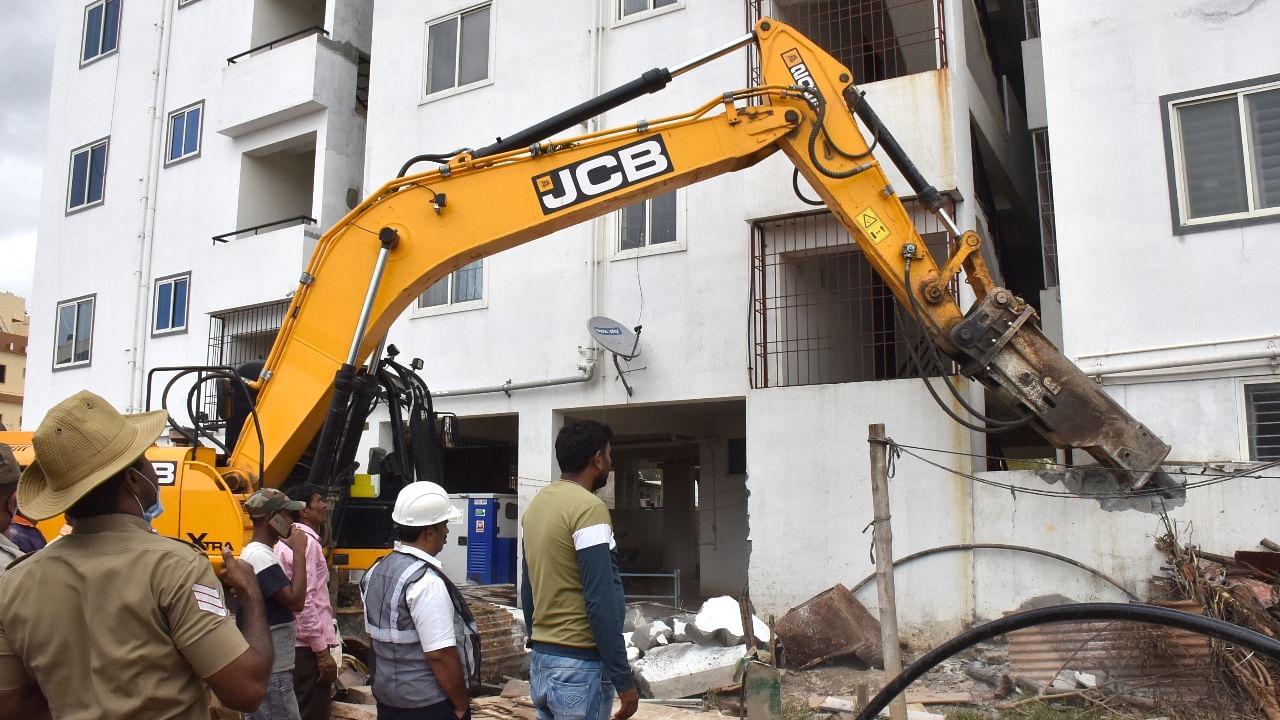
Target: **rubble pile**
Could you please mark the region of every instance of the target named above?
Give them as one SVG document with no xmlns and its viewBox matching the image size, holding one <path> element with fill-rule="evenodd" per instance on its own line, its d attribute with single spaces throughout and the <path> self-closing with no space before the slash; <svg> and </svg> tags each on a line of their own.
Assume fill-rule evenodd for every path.
<svg viewBox="0 0 1280 720">
<path fill-rule="evenodd" d="M 1276 590 L 1280 575 L 1280 547 L 1265 538 L 1260 544 L 1268 551 L 1241 550 L 1229 556 L 1210 553 L 1194 545 L 1181 543 L 1172 522 L 1166 517 L 1164 535 L 1157 540 L 1157 547 L 1167 556 L 1169 576 L 1155 579 L 1155 587 L 1170 596 L 1193 602 L 1207 616 L 1227 621 L 1271 637 L 1280 637 L 1280 593 Z M 1245 699 L 1269 720 L 1280 720 L 1280 702 L 1276 691 L 1280 686 L 1280 667 L 1243 648 L 1224 643 L 1212 643 L 1211 651 L 1220 677 L 1238 698 Z"/>
<path fill-rule="evenodd" d="M 629 606 L 624 623 L 624 636 L 636 683 L 643 697 L 668 699 L 704 695 L 708 690 L 734 683 L 739 666 L 748 653 L 749 639 L 743 629 L 743 620 L 738 601 L 726 595 L 707 600 L 696 615 L 677 614 L 649 619 L 640 606 Z M 751 616 L 752 632 L 757 642 L 767 646 L 771 639 L 769 627 L 757 617 Z"/>
</svg>

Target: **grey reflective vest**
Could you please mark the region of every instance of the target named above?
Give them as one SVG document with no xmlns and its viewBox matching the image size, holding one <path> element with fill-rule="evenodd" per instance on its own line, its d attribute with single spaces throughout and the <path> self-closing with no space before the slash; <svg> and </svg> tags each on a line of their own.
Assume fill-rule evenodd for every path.
<svg viewBox="0 0 1280 720">
<path fill-rule="evenodd" d="M 477 625 L 464 600 L 454 584 L 441 572 L 425 560 L 401 551 L 394 551 L 374 564 L 360 582 L 365 605 L 366 627 L 372 642 L 372 691 L 378 703 L 400 708 L 420 708 L 440 702 L 446 697 L 425 657 L 407 601 L 407 589 L 430 572 L 434 572 L 444 583 L 454 607 L 454 632 L 465 682 L 472 692 L 479 689 L 479 637 Z"/>
</svg>

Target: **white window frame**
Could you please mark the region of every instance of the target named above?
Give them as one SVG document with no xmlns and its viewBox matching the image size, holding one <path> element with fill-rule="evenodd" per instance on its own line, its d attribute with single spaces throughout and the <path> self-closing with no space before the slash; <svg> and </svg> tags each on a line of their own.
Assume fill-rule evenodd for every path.
<svg viewBox="0 0 1280 720">
<path fill-rule="evenodd" d="M 483 258 L 481 261 L 482 291 L 479 299 L 459 302 L 452 302 L 452 285 L 456 271 L 452 272 L 448 275 L 449 289 L 447 295 L 449 299 L 446 303 L 439 305 L 424 307 L 419 306 L 421 295 L 413 301 L 411 318 L 429 317 L 486 308 L 488 307 L 490 258 Z"/>
<path fill-rule="evenodd" d="M 105 191 L 110 161 L 110 138 L 106 137 L 71 150 L 68 169 L 67 188 L 66 213 L 71 214 L 101 205 L 105 202 Z M 100 198 L 91 202 L 87 200 L 91 167 L 88 166 L 85 183 L 86 202 L 76 205 L 72 205 L 72 186 L 74 178 L 74 168 L 77 155 L 87 153 L 91 162 L 93 150 L 100 146 L 103 148 L 104 157 L 103 166 L 102 194 Z"/>
<path fill-rule="evenodd" d="M 89 366 L 92 361 L 93 341 L 94 331 L 96 324 L 96 294 L 92 294 L 58 302 L 55 308 L 54 321 L 54 345 L 52 357 L 52 369 L 56 371 L 66 369 Z M 72 354 L 70 362 L 61 363 L 57 362 L 59 319 L 62 309 L 68 306 L 76 307 L 74 315 L 76 326 L 73 330 Z M 74 338 L 79 336 L 79 305 L 86 302 L 90 304 L 91 310 L 90 328 L 88 335 L 88 356 L 85 360 L 75 361 L 75 351 L 76 343 Z"/>
<path fill-rule="evenodd" d="M 621 248 L 623 227 L 622 220 L 622 209 L 610 214 L 609 219 L 608 237 L 611 244 L 612 260 L 616 261 L 683 251 L 687 250 L 686 233 L 686 206 L 685 201 L 686 193 L 683 189 L 676 190 L 676 239 L 672 242 L 649 244 L 640 247 L 625 250 Z M 646 214 L 646 223 L 650 222 L 648 214 Z M 644 203 L 649 203 L 650 199 L 645 199 Z"/>
<path fill-rule="evenodd" d="M 1238 423 L 1240 443 L 1240 457 L 1249 462 L 1264 462 L 1259 460 L 1253 460 L 1248 421 L 1249 405 L 1248 388 L 1252 385 L 1280 385 L 1280 377 L 1274 376 L 1252 378 L 1239 381 L 1237 394 L 1238 408 Z"/>
<path fill-rule="evenodd" d="M 198 2 L 198 0 L 177 0 L 177 6 L 180 10 L 182 8 Z"/>
<path fill-rule="evenodd" d="M 1280 90 L 1280 75 L 1266 78 L 1162 97 L 1163 120 L 1166 130 L 1166 149 L 1170 162 L 1170 176 L 1175 234 L 1228 227 L 1236 225 L 1280 220 L 1280 207 L 1255 208 L 1254 177 L 1246 97 L 1253 93 Z M 1242 212 L 1197 218 L 1189 218 L 1189 201 L 1185 179 L 1184 145 L 1178 110 L 1198 104 L 1223 100 L 1233 97 L 1237 100 L 1239 111 L 1240 135 L 1244 157 L 1245 193 L 1250 209 Z"/>
<path fill-rule="evenodd" d="M 121 29 L 123 18 L 123 0 L 96 0 L 87 4 L 83 10 L 81 41 L 78 48 L 79 64 L 82 68 L 99 60 L 117 53 L 119 49 Z M 103 21 L 102 34 L 99 38 L 99 53 L 89 58 L 84 58 L 85 42 L 87 38 L 89 13 L 94 8 L 99 6 L 103 7 Z M 106 4 L 112 2 L 118 5 L 115 44 L 111 50 L 103 52 L 100 48 L 105 37 Z"/>
<path fill-rule="evenodd" d="M 670 5 L 654 8 L 654 0 L 647 0 L 648 9 L 623 15 L 624 0 L 612 0 L 613 6 L 612 19 L 612 26 L 617 27 L 645 20 L 654 17 L 681 10 L 685 7 L 686 0 L 676 0 Z"/>
<path fill-rule="evenodd" d="M 187 333 L 189 327 L 191 312 L 190 300 L 191 294 L 191 272 L 185 272 L 158 278 L 153 282 L 152 302 L 151 333 L 153 337 Z M 185 291 L 186 295 L 184 304 L 185 314 L 181 327 L 172 325 L 168 328 L 163 329 L 157 328 L 160 288 L 165 285 L 176 286 L 177 282 L 186 280 Z M 170 299 L 170 317 L 172 322 L 173 300 L 174 296 L 171 292 Z"/>
<path fill-rule="evenodd" d="M 494 2 L 484 2 L 468 6 L 448 14 L 433 18 L 424 24 L 423 35 L 420 89 L 420 104 L 432 102 L 493 84 L 494 80 L 494 66 L 496 42 L 496 15 Z M 462 16 L 485 7 L 489 8 L 489 36 L 486 75 L 484 79 L 434 92 L 428 93 L 430 47 L 430 31 L 432 26 L 454 19 L 458 19 L 458 44 L 459 56 L 455 56 L 455 81 L 460 63 Z"/>
<path fill-rule="evenodd" d="M 199 157 L 202 151 L 202 138 L 205 126 L 204 99 L 168 113 L 166 136 L 164 149 L 165 153 L 165 167 L 166 167 Z M 196 146 L 192 152 L 185 152 L 176 157 L 170 157 L 170 152 L 172 148 L 172 144 L 175 119 L 180 115 L 184 117 L 184 147 L 187 129 L 187 123 L 190 113 L 194 110 L 199 110 L 199 127 L 197 131 Z"/>
</svg>

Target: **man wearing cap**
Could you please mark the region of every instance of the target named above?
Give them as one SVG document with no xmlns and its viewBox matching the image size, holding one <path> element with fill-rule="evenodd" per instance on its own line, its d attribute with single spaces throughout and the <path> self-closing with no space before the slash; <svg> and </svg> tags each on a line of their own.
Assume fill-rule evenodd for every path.
<svg viewBox="0 0 1280 720">
<path fill-rule="evenodd" d="M 33 436 L 36 459 L 21 475 L 17 503 L 28 516 L 38 521 L 64 513 L 76 522 L 75 533 L 13 564 L 0 581 L 0 719 L 35 720 L 45 713 L 60 720 L 124 719 L 206 720 L 210 717 L 205 682 L 225 705 L 244 712 L 256 708 L 264 695 L 272 654 L 261 598 L 250 567 L 224 552 L 222 579 L 238 596 L 246 619 L 242 635 L 229 616 L 221 587 L 205 555 L 190 545 L 154 534 L 148 522 L 161 511 L 157 474 L 144 455 L 166 424 L 165 411 L 123 416 L 98 395 L 83 391 L 53 407 Z"/>
<path fill-rule="evenodd" d="M 264 487 L 245 500 L 244 507 L 254 525 L 252 540 L 242 548 L 240 558 L 252 566 L 264 603 L 274 654 L 266 697 L 256 711 L 249 715 L 250 720 L 301 720 L 293 685 L 295 630 L 295 612 L 303 610 L 307 589 L 307 563 L 295 565 L 292 579 L 286 575 L 271 547 L 282 538 L 295 554 L 304 554 L 307 539 L 304 533 L 292 531 L 291 513 L 305 508 L 305 503 L 291 500 L 283 491 Z"/>
<path fill-rule="evenodd" d="M 444 574 L 436 555 L 444 548 L 448 533 L 447 523 L 461 516 L 441 486 L 420 480 L 406 485 L 397 496 L 392 515 L 398 538 L 394 551 L 373 565 L 360 583 L 372 648 L 372 691 L 377 704 L 377 720 L 462 720 L 470 715 L 469 688 L 478 685 L 479 649 L 477 626 L 459 591 Z"/>
<path fill-rule="evenodd" d="M 23 555 L 24 551 L 7 537 L 7 531 L 13 519 L 13 499 L 21 472 L 13 453 L 7 444 L 0 443 L 0 575 L 3 574 L 8 564 Z"/>
<path fill-rule="evenodd" d="M 307 537 L 306 550 L 302 556 L 296 556 L 286 542 L 277 542 L 274 551 L 286 574 L 292 577 L 295 562 L 306 564 L 308 584 L 306 601 L 303 610 L 296 614 L 295 663 L 292 682 L 302 720 L 330 720 L 330 690 L 337 673 L 337 664 L 330 650 L 338 644 L 329 593 L 329 570 L 319 535 L 328 519 L 328 507 L 323 488 L 311 483 L 302 483 L 288 488 L 286 492 L 291 499 L 304 503 L 303 509 L 293 513 L 293 532 Z"/>
</svg>

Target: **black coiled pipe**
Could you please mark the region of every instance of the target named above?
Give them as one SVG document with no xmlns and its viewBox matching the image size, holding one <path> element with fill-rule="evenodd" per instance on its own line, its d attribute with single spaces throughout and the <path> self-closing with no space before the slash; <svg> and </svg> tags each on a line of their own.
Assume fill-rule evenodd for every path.
<svg viewBox="0 0 1280 720">
<path fill-rule="evenodd" d="M 1223 640 L 1249 649 L 1274 660 L 1280 660 L 1280 641 L 1225 621 L 1156 606 L 1118 603 L 1081 603 L 1040 608 L 1011 615 L 968 630 L 929 651 L 894 678 L 862 708 L 856 720 L 871 720 L 912 683 L 944 660 L 984 640 L 1016 630 L 1051 623 L 1074 621 L 1123 620 L 1168 626 Z"/>
</svg>

